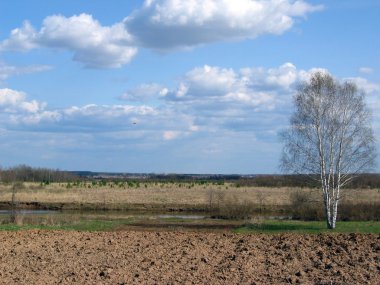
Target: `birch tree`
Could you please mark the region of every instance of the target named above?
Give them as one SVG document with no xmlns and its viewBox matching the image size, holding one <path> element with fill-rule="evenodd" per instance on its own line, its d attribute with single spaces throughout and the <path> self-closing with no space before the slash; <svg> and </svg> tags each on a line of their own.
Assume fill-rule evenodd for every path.
<svg viewBox="0 0 380 285">
<path fill-rule="evenodd" d="M 370 122 L 371 115 L 365 103 L 365 94 L 359 90 L 353 82 L 339 82 L 330 75 L 323 72 L 312 73 L 310 80 L 300 85 L 293 99 L 295 109 L 290 121 L 290 127 L 281 134 L 284 144 L 283 155 L 281 161 L 282 169 L 288 172 L 308 175 L 311 179 L 316 180 L 321 187 L 323 198 L 327 227 L 331 229 L 335 229 L 339 203 L 345 186 L 360 173 L 368 171 L 375 165 L 375 141 Z"/>
</svg>

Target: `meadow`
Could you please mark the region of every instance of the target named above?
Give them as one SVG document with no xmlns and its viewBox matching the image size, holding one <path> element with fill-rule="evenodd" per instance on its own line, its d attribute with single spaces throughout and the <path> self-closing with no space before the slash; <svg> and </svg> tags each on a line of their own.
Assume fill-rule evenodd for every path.
<svg viewBox="0 0 380 285">
<path fill-rule="evenodd" d="M 3 225 L 3 229 L 21 229 L 31 225 L 55 229 L 100 230 L 122 228 L 133 226 L 141 228 L 174 228 L 200 230 L 211 230 L 226 229 L 241 232 L 279 232 L 283 231 L 322 232 L 325 227 L 322 201 L 319 189 L 292 187 L 267 187 L 241 186 L 235 183 L 220 183 L 206 181 L 196 182 L 148 182 L 130 181 L 126 182 L 98 181 L 81 182 L 62 183 L 34 183 L 30 182 L 10 184 L 0 184 L 0 206 L 4 209 L 37 209 L 58 210 L 60 214 L 32 215 L 19 214 L 13 218 L 13 225 L 7 225 L 10 221 L 7 215 L 0 215 L 0 221 Z M 340 232 L 367 232 L 378 233 L 380 226 L 380 189 L 345 189 L 340 209 L 339 221 L 342 226 Z M 203 216 L 205 218 L 190 218 L 195 214 Z M 173 216 L 162 217 L 158 214 L 169 214 Z"/>
<path fill-rule="evenodd" d="M 225 201 L 237 204 L 249 203 L 256 208 L 287 207 L 293 205 L 295 199 L 299 196 L 311 203 L 321 203 L 321 194 L 319 189 L 291 187 L 266 187 L 238 186 L 234 183 L 190 182 L 177 183 L 173 182 L 110 182 L 100 181 L 98 182 L 57 183 L 46 184 L 29 182 L 13 184 L 7 183 L 0 184 L 0 203 L 6 203 L 11 201 L 13 192 L 16 192 L 16 199 L 18 203 L 39 203 L 45 205 L 60 205 L 64 208 L 73 208 L 89 207 L 110 209 L 126 209 L 138 205 L 144 205 L 153 207 L 175 206 L 193 208 L 199 207 L 204 208 Z M 367 189 L 344 189 L 342 200 L 345 203 L 357 204 L 376 203 L 380 202 L 380 189 L 365 188 Z"/>
</svg>

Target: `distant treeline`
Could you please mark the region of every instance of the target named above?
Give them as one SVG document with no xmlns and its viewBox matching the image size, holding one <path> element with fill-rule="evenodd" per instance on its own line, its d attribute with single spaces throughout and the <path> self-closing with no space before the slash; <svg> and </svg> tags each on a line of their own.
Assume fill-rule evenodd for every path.
<svg viewBox="0 0 380 285">
<path fill-rule="evenodd" d="M 205 184 L 209 183 L 220 184 L 224 184 L 224 182 L 232 183 L 239 187 L 253 187 L 319 187 L 319 184 L 309 175 L 242 175 L 188 174 L 157 174 L 135 173 L 105 173 L 85 171 L 64 171 L 56 169 L 42 168 L 35 168 L 25 165 L 21 165 L 15 167 L 0 169 L 0 181 L 6 183 L 19 181 L 24 182 L 37 182 L 41 183 L 66 182 L 93 181 L 113 182 L 132 181 L 148 182 L 175 183 L 197 183 Z M 362 174 L 357 177 L 346 187 L 351 188 L 380 188 L 380 174 Z"/>
<path fill-rule="evenodd" d="M 313 179 L 313 177 L 309 175 L 258 175 L 251 177 L 241 177 L 236 183 L 237 187 L 245 186 L 268 187 L 312 187 L 310 188 L 320 187 L 320 185 L 317 181 L 317 179 Z M 380 174 L 360 174 L 352 180 L 350 184 L 346 185 L 346 188 L 380 188 Z"/>
<path fill-rule="evenodd" d="M 93 179 L 120 180 L 126 180 L 133 179 L 145 181 L 156 182 L 187 182 L 200 181 L 202 180 L 210 182 L 219 181 L 221 180 L 226 181 L 237 181 L 242 175 L 207 174 L 167 174 L 145 173 L 128 173 L 106 172 L 77 171 L 71 171 L 80 177 L 89 179 L 89 180 Z"/>
<path fill-rule="evenodd" d="M 54 182 L 71 182 L 80 180 L 79 176 L 71 172 L 54 169 L 44 168 L 34 168 L 29 166 L 23 165 L 18 166 L 5 169 L 0 169 L 0 181 L 5 183 L 16 182 L 36 182 L 48 184 Z"/>
<path fill-rule="evenodd" d="M 302 175 L 258 175 L 250 177 L 242 177 L 235 183 L 239 187 L 248 186 L 265 187 L 317 187 L 318 185 L 310 176 Z"/>
<path fill-rule="evenodd" d="M 203 174 L 150 174 L 146 177 L 149 181 L 158 182 L 207 182 L 215 183 L 222 182 L 233 182 L 239 180 L 241 176 L 239 175 L 225 175 L 209 174 L 211 175 Z"/>
</svg>

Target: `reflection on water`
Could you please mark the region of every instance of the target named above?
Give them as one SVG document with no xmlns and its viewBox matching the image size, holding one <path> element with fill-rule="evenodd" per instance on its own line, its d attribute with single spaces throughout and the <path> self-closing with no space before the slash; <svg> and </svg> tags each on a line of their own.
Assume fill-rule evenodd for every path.
<svg viewBox="0 0 380 285">
<path fill-rule="evenodd" d="M 26 215 L 36 215 L 51 214 L 55 214 L 56 212 L 57 211 L 47 210 L 27 210 L 19 209 L 17 210 L 0 210 L 0 215 L 9 215 L 13 214 Z"/>
<path fill-rule="evenodd" d="M 206 213 L 203 215 L 194 215 L 194 213 L 190 213 L 182 212 L 179 214 L 173 214 L 173 212 L 161 212 L 157 213 L 155 212 L 133 211 L 103 211 L 87 210 L 89 211 L 71 210 L 57 211 L 51 210 L 29 209 L 18 209 L 14 210 L 0 210 L 0 215 L 7 215 L 16 214 L 25 216 L 34 215 L 43 215 L 66 216 L 90 217 L 97 218 L 108 219 L 110 220 L 124 218 L 147 218 L 154 219 L 152 218 L 163 219 L 176 219 L 197 220 L 206 219 L 219 220 L 219 218 L 215 218 L 215 215 L 206 215 Z M 275 220 L 282 220 L 291 219 L 291 216 L 274 216 L 263 215 L 252 217 L 255 218 L 261 218 Z"/>
<path fill-rule="evenodd" d="M 23 210 L 19 209 L 15 211 L 9 210 L 0 210 L 0 223 L 10 223 L 10 217 L 13 217 L 13 221 L 20 225 L 39 225 L 62 226 L 78 225 L 84 222 L 104 221 L 118 224 L 118 229 L 134 229 L 138 228 L 149 229 L 175 229 L 207 230 L 227 230 L 241 225 L 247 222 L 247 220 L 231 219 L 227 220 L 223 219 L 219 219 L 212 217 L 210 213 L 203 213 L 203 215 L 198 215 L 193 213 L 179 212 L 181 213 L 169 212 L 162 213 L 131 211 L 63 211 L 41 210 Z M 264 216 L 259 217 L 255 217 L 252 219 L 289 219 L 292 217 L 284 216 Z"/>
<path fill-rule="evenodd" d="M 158 218 L 163 219 L 191 219 L 195 220 L 208 218 L 207 217 L 207 216 L 195 215 L 177 215 L 161 214 L 162 215 L 157 215 Z"/>
<path fill-rule="evenodd" d="M 9 216 L 16 216 L 23 220 L 24 223 L 36 224 L 40 223 L 44 224 L 49 223 L 58 224 L 68 224 L 80 221 L 87 220 L 118 221 L 139 222 L 159 221 L 178 220 L 192 221 L 199 220 L 208 220 L 212 221 L 218 219 L 214 219 L 210 216 L 202 215 L 194 215 L 194 213 L 181 213 L 177 215 L 172 212 L 157 213 L 153 212 L 129 211 L 97 211 L 93 210 L 87 211 L 72 210 L 62 211 L 25 209 L 19 209 L 15 210 L 0 210 L 0 221 L 7 222 Z"/>
</svg>

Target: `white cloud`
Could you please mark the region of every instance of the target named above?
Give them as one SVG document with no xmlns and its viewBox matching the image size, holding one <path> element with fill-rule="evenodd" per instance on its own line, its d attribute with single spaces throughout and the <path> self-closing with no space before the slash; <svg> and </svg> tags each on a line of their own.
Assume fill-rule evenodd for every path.
<svg viewBox="0 0 380 285">
<path fill-rule="evenodd" d="M 181 134 L 181 132 L 175 131 L 164 131 L 163 135 L 163 139 L 166 140 L 172 140 L 180 136 Z"/>
<path fill-rule="evenodd" d="M 258 106 L 263 105 L 265 110 L 266 109 L 271 109 L 274 107 L 273 104 L 274 98 L 270 93 L 260 92 L 251 93 L 251 94 L 247 92 L 231 92 L 226 94 L 226 95 L 222 97 L 222 100 L 228 102 L 233 102 L 251 105 L 252 106 Z"/>
<path fill-rule="evenodd" d="M 322 6 L 315 6 L 300 0 L 296 1 L 290 0 L 270 0 L 266 1 L 258 0 L 191 0 L 187 1 L 175 0 L 146 0 L 144 6 L 125 19 L 125 24 L 128 30 L 133 34 L 140 45 L 151 48 L 165 50 L 170 49 L 191 47 L 212 42 L 252 39 L 264 34 L 281 34 L 293 27 L 295 17 L 303 17 L 312 12 L 322 9 Z"/>
<path fill-rule="evenodd" d="M 232 69 L 228 69 L 216 67 L 213 67 L 206 65 L 200 68 L 196 68 L 190 71 L 186 75 L 186 79 L 189 84 L 194 84 L 203 89 L 212 90 L 219 90 L 221 91 L 230 89 L 236 82 L 236 74 Z"/>
<path fill-rule="evenodd" d="M 278 88 L 284 89 L 288 89 L 292 87 L 294 83 L 298 81 L 303 77 L 304 77 L 304 73 L 309 73 L 304 71 L 298 71 L 296 67 L 291 63 L 286 63 L 278 67 L 267 69 L 259 67 L 260 68 L 244 68 L 240 70 L 241 74 L 250 85 L 253 86 L 259 90 L 277 89 Z"/>
<path fill-rule="evenodd" d="M 195 68 L 187 73 L 185 75 L 178 85 L 177 89 L 169 91 L 165 97 L 168 101 L 177 101 L 188 102 L 189 105 L 202 109 L 208 108 L 215 109 L 224 110 L 228 108 L 243 109 L 248 109 L 255 111 L 273 109 L 283 98 L 288 99 L 288 95 L 294 90 L 294 85 L 298 82 L 305 79 L 311 71 L 298 70 L 292 63 L 286 63 L 276 68 L 243 68 L 238 71 L 231 69 L 207 66 Z"/>
<path fill-rule="evenodd" d="M 177 88 L 170 90 L 159 84 L 143 84 L 129 90 L 122 98 L 123 100 L 147 102 L 139 106 L 125 104 L 115 105 L 102 105 L 90 104 L 83 106 L 74 106 L 61 110 L 47 110 L 47 104 L 27 99 L 25 93 L 9 89 L 0 89 L 0 107 L 10 113 L 34 114 L 34 118 L 53 118 L 64 124 L 76 126 L 83 124 L 93 129 L 104 126 L 121 127 L 125 124 L 138 123 L 139 127 L 150 129 L 157 128 L 163 132 L 168 130 L 176 132 L 196 132 L 200 130 L 212 130 L 225 127 L 233 128 L 237 126 L 250 125 L 255 112 L 264 113 L 290 104 L 294 84 L 306 77 L 309 71 L 299 70 L 290 62 L 276 68 L 246 68 L 236 71 L 232 69 L 205 65 L 206 66 L 195 68 L 186 73 L 179 82 Z M 158 108 L 148 105 L 149 98 L 160 98 L 162 103 Z M 21 115 L 15 117 L 21 119 Z M 53 113 L 42 113 L 48 111 Z"/>
<path fill-rule="evenodd" d="M 64 109 L 51 109 L 45 103 L 30 99 L 26 93 L 6 88 L 0 89 L 0 113 L 2 144 L 3 153 L 11 151 L 14 164 L 14 157 L 20 157 L 20 161 L 25 162 L 26 155 L 42 157 L 50 149 L 54 162 L 58 153 L 63 163 L 67 163 L 68 157 L 81 163 L 86 162 L 91 153 L 97 153 L 96 159 L 112 157 L 109 166 L 113 165 L 117 159 L 122 160 L 128 159 L 130 165 L 144 161 L 140 157 L 150 157 L 144 164 L 144 171 L 150 171 L 151 165 L 159 165 L 162 160 L 162 153 L 168 153 L 167 157 L 178 155 L 177 161 L 182 161 L 184 171 L 197 168 L 187 168 L 187 163 L 191 162 L 200 169 L 207 164 L 211 157 L 217 171 L 222 171 L 217 165 L 252 163 L 249 167 L 255 167 L 251 156 L 246 156 L 247 153 L 255 153 L 263 161 L 278 159 L 278 151 L 279 147 L 276 133 L 287 125 L 291 110 L 292 96 L 298 83 L 309 78 L 311 72 L 327 70 L 314 68 L 307 70 L 299 69 L 291 62 L 273 68 L 255 67 L 243 68 L 239 70 L 214 66 L 198 67 L 188 71 L 179 79 L 176 87 L 169 90 L 161 85 L 152 83 L 131 88 L 136 96 L 143 94 L 161 97 L 161 104 L 157 107 L 145 102 L 140 105 L 133 104 L 103 105 L 90 104 L 82 106 L 74 106 Z M 380 84 L 360 77 L 348 78 L 368 93 L 368 105 L 374 112 L 374 130 L 377 136 L 380 134 L 378 109 L 380 105 Z M 155 155 L 157 164 L 151 161 Z M 227 152 L 227 156 L 219 155 Z"/>
<path fill-rule="evenodd" d="M 153 107 L 142 105 L 143 106 L 121 105 L 102 105 L 90 104 L 82 107 L 78 107 L 74 106 L 64 110 L 63 113 L 70 116 L 88 116 L 111 117 L 119 117 L 125 115 L 151 115 L 156 113 Z"/>
<path fill-rule="evenodd" d="M 144 102 L 154 98 L 158 98 L 167 94 L 168 90 L 168 89 L 158 84 L 152 83 L 154 84 L 143 84 L 131 89 L 127 91 L 121 96 L 120 95 L 120 99 L 128 101 L 137 101 Z"/>
<path fill-rule="evenodd" d="M 267 133 L 261 130 L 268 128 L 274 130 L 285 124 L 284 113 L 288 113 L 294 91 L 297 84 L 309 76 L 310 72 L 318 69 L 306 70 L 298 70 L 292 63 L 286 63 L 276 68 L 244 68 L 237 70 L 208 65 L 192 69 L 181 78 L 176 88 L 168 91 L 167 95 L 162 98 L 173 111 L 172 115 L 181 114 L 188 114 L 188 127 L 187 131 L 191 130 L 193 125 L 197 133 L 202 131 L 211 132 L 218 132 L 222 130 L 243 131 L 258 130 L 267 137 Z M 279 110 L 282 115 L 275 114 Z"/>
<path fill-rule="evenodd" d="M 38 112 L 33 112 L 32 114 L 28 114 L 20 116 L 11 116 L 13 123 L 18 124 L 23 123 L 21 124 L 30 125 L 36 125 L 42 123 L 52 123 L 57 122 L 61 120 L 61 114 L 57 111 L 47 111 L 43 110 Z"/>
<path fill-rule="evenodd" d="M 0 118 L 6 128 L 28 129 L 32 125 L 40 130 L 51 130 L 69 133 L 77 132 L 90 134 L 95 133 L 117 133 L 132 140 L 132 133 L 136 140 L 143 141 L 147 138 L 151 145 L 158 141 L 203 136 L 209 136 L 213 134 L 221 135 L 228 132 L 237 133 L 251 133 L 259 140 L 277 140 L 275 133 L 286 125 L 291 111 L 292 97 L 299 82 L 307 80 L 312 72 L 327 70 L 314 68 L 307 70 L 301 70 L 291 63 L 286 63 L 280 66 L 272 68 L 254 67 L 249 67 L 238 70 L 213 66 L 196 67 L 183 75 L 179 80 L 177 86 L 170 90 L 157 83 L 143 84 L 131 89 L 124 99 L 129 100 L 141 101 L 142 103 L 107 105 L 90 104 L 82 106 L 74 106 L 63 109 L 49 109 L 45 103 L 34 100 L 28 100 L 25 93 L 10 89 L 0 89 Z M 371 107 L 379 105 L 380 84 L 358 77 L 349 79 L 369 93 L 368 97 Z M 161 100 L 159 105 L 156 101 L 148 101 L 152 96 Z"/>
<path fill-rule="evenodd" d="M 0 81 L 5 80 L 10 77 L 15 75 L 28 74 L 46 71 L 51 69 L 53 67 L 46 65 L 40 65 L 20 66 L 15 66 L 7 65 L 1 62 L 0 63 Z"/>
<path fill-rule="evenodd" d="M 240 70 L 211 66 L 198 67 L 187 72 L 179 81 L 177 87 L 170 90 L 164 89 L 158 84 L 146 84 L 157 92 L 161 89 L 166 95 L 161 98 L 161 103 L 157 108 L 144 102 L 140 105 L 102 105 L 90 104 L 82 106 L 74 106 L 64 109 L 49 109 L 46 104 L 33 100 L 29 100 L 26 93 L 10 89 L 0 89 L 1 150 L 5 157 L 12 157 L 4 164 L 26 163 L 30 161 L 42 165 L 47 159 L 56 167 L 72 168 L 72 160 L 78 169 L 88 169 L 94 166 L 111 171 L 117 161 L 123 167 L 131 167 L 123 170 L 132 172 L 143 171 L 208 172 L 210 168 L 218 172 L 230 172 L 244 164 L 246 171 L 255 172 L 257 161 L 263 161 L 270 170 L 278 159 L 280 147 L 276 133 L 287 125 L 291 110 L 292 95 L 298 82 L 307 79 L 312 71 L 322 69 L 299 70 L 291 62 L 274 68 L 245 68 Z M 353 78 L 360 86 L 372 91 L 367 98 L 369 107 L 374 110 L 380 106 L 380 88 L 377 84 L 361 78 Z M 379 115 L 374 111 L 374 130 L 377 137 L 380 133 Z M 96 166 L 100 158 L 102 162 L 101 166 Z M 162 165 L 162 153 L 166 155 Z M 168 168 L 164 165 L 175 165 Z"/>
<path fill-rule="evenodd" d="M 23 92 L 18 91 L 7 88 L 3 88 L 5 89 L 0 89 L 0 105 L 1 107 L 14 106 L 21 103 L 26 98 L 26 94 Z"/>
<path fill-rule="evenodd" d="M 270 84 L 273 85 L 277 85 L 287 89 L 288 88 L 293 85 L 296 80 L 298 80 L 298 76 L 296 67 L 292 64 L 290 63 L 286 63 L 276 69 L 269 69 L 267 73 L 268 73 L 268 77 L 266 81 Z"/>
<path fill-rule="evenodd" d="M 325 73 L 326 73 L 330 74 L 328 70 L 324 68 L 312 68 L 307 71 L 300 71 L 299 76 L 301 81 L 309 81 L 312 74 L 316 72 Z"/>
<path fill-rule="evenodd" d="M 30 23 L 30 22 L 24 20 L 22 27 L 20 28 L 13 29 L 10 34 L 10 38 L 5 40 L 0 43 L 0 51 L 8 50 L 19 51 L 27 51 L 38 47 L 37 38 L 37 33 Z"/>
<path fill-rule="evenodd" d="M 175 92 L 168 92 L 166 98 L 170 98 L 176 100 L 184 100 L 188 101 L 193 100 L 197 101 L 202 100 L 202 97 L 205 98 L 219 97 L 224 94 L 233 89 L 239 84 L 236 73 L 231 69 L 227 69 L 205 65 L 206 66 L 195 68 L 186 73 Z"/>
<path fill-rule="evenodd" d="M 132 132 L 139 131 L 147 134 L 154 132 L 159 136 L 165 126 L 170 126 L 172 117 L 167 110 L 160 110 L 151 106 L 145 105 L 104 105 L 89 104 L 84 106 L 73 106 L 61 111 L 62 119 L 59 123 L 63 128 L 63 131 L 72 132 L 93 133 L 122 132 L 127 130 Z M 177 124 L 182 119 L 178 118 L 176 122 Z"/>
<path fill-rule="evenodd" d="M 23 110 L 29 113 L 36 113 L 45 108 L 46 104 L 42 103 L 42 104 L 36 101 L 37 100 L 33 100 L 31 101 L 27 101 L 21 102 L 19 106 L 21 110 Z"/>
<path fill-rule="evenodd" d="M 31 113 L 37 113 L 44 110 L 46 106 L 46 103 L 41 103 L 34 100 L 30 101 L 26 101 L 26 93 L 18 91 L 7 88 L 3 88 L 5 89 L 0 89 L 0 108 L 3 109 L 3 112 L 14 113 L 22 112 Z"/>
<path fill-rule="evenodd" d="M 181 83 L 178 88 L 175 94 L 175 97 L 180 98 L 184 97 L 187 93 L 189 88 L 185 85 L 186 84 Z M 171 93 L 167 92 L 166 91 L 166 95 L 168 95 Z"/>
<path fill-rule="evenodd" d="M 208 0 L 191 0 L 187 1 L 173 0 L 146 0 L 143 6 L 121 21 L 109 26 L 104 26 L 90 15 L 85 13 L 68 17 L 60 15 L 53 15 L 46 17 L 43 21 L 40 29 L 35 29 L 29 21 L 24 21 L 21 27 L 12 30 L 8 38 L 0 42 L 0 51 L 19 51 L 24 52 L 38 48 L 46 48 L 69 51 L 73 54 L 73 60 L 89 68 L 118 68 L 130 62 L 136 55 L 140 46 L 157 50 L 169 50 L 181 48 L 189 48 L 208 43 L 252 39 L 265 34 L 282 34 L 293 26 L 296 18 L 303 17 L 315 11 L 322 9 L 322 6 L 312 5 L 302 0 Z"/>
<path fill-rule="evenodd" d="M 27 20 L 21 28 L 14 29 L 8 39 L 0 43 L 0 51 L 3 50 L 27 51 L 32 49 L 45 47 L 49 48 L 67 50 L 74 53 L 73 59 L 81 63 L 86 67 L 95 68 L 117 68 L 129 62 L 137 54 L 137 49 L 132 43 L 132 36 L 127 32 L 122 23 L 117 23 L 111 26 L 103 26 L 89 14 L 80 14 L 68 18 L 61 15 L 55 15 L 46 17 L 43 22 L 41 29 L 37 32 Z"/>
<path fill-rule="evenodd" d="M 376 93 L 380 93 L 380 84 L 373 82 L 372 82 L 365 78 L 361 77 L 351 77 L 345 79 L 354 83 L 361 89 L 368 94 Z"/>
<path fill-rule="evenodd" d="M 360 73 L 368 74 L 372 74 L 374 71 L 372 68 L 368 67 L 360 67 L 359 70 Z"/>
<path fill-rule="evenodd" d="M 15 125 L 22 124 L 37 124 L 43 122 L 47 122 L 58 121 L 60 118 L 60 113 L 54 110 L 52 111 L 46 110 L 47 104 L 43 102 L 39 102 L 35 100 L 27 101 L 27 95 L 23 92 L 6 88 L 0 90 L 0 106 L 2 123 L 5 124 L 10 123 Z"/>
</svg>

